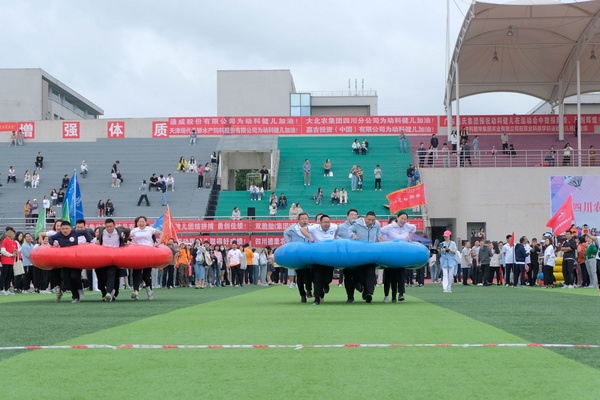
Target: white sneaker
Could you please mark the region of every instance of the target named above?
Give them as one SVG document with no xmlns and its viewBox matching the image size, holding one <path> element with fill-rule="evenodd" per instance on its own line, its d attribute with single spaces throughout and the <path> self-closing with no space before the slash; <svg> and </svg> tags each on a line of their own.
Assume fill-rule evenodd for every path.
<svg viewBox="0 0 600 400">
<path fill-rule="evenodd" d="M 85 294 L 83 290 L 81 289 L 78 290 L 80 300 L 83 300 L 85 298 Z"/>
<path fill-rule="evenodd" d="M 573 289 L 575 287 L 573 285 L 569 285 L 568 287 L 569 289 Z"/>
<path fill-rule="evenodd" d="M 3 289 L 1 292 L 0 290 L 0 295 L 6 295 L 6 293 Z"/>
<path fill-rule="evenodd" d="M 384 303 L 389 303 L 389 296 L 385 296 L 383 300 Z"/>
<path fill-rule="evenodd" d="M 150 287 L 146 287 L 147 294 L 148 296 L 148 300 L 153 300 L 153 292 L 151 288 Z"/>
<path fill-rule="evenodd" d="M 290 283 L 289 288 L 292 289 L 294 288 L 292 283 L 291 285 Z"/>
<path fill-rule="evenodd" d="M 112 295 L 109 293 L 107 293 L 104 297 L 105 302 L 111 302 L 112 300 Z"/>
<path fill-rule="evenodd" d="M 139 295 L 138 291 L 133 291 L 131 295 L 131 298 L 135 300 L 139 300 Z"/>
</svg>

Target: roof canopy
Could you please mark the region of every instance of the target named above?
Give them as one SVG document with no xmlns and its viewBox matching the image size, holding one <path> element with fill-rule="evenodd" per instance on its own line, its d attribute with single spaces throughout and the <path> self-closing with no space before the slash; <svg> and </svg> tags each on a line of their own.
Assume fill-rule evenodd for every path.
<svg viewBox="0 0 600 400">
<path fill-rule="evenodd" d="M 446 104 L 449 94 L 451 101 L 456 100 L 456 64 L 459 66 L 459 97 L 491 92 L 514 92 L 530 95 L 555 104 L 568 96 L 576 94 L 576 61 L 580 59 L 581 93 L 600 91 L 600 19 L 600 0 L 578 2 L 566 4 L 546 1 L 542 4 L 531 0 L 500 4 L 473 2 L 466 15 L 454 50 L 447 81 Z"/>
</svg>

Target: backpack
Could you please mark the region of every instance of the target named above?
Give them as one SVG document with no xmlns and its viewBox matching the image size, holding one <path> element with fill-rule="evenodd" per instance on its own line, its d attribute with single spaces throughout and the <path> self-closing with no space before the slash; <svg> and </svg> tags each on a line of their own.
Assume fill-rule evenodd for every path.
<svg viewBox="0 0 600 400">
<path fill-rule="evenodd" d="M 268 261 L 266 256 L 264 252 L 262 252 L 259 257 L 259 265 L 263 265 L 261 266 L 267 265 Z"/>
</svg>

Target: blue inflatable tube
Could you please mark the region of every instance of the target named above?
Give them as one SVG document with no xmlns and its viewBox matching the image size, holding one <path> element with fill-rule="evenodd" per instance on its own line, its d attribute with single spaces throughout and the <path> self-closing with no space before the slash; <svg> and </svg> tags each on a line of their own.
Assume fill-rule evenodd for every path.
<svg viewBox="0 0 600 400">
<path fill-rule="evenodd" d="M 287 243 L 276 250 L 274 255 L 276 264 L 291 269 L 298 269 L 309 268 L 314 264 L 324 265 L 342 269 L 347 268 L 355 268 L 360 265 L 375 264 L 389 268 L 404 268 L 417 269 L 425 265 L 429 258 L 429 250 L 423 245 L 419 243 L 411 243 L 397 240 L 381 242 L 366 242 L 354 240 L 337 239 L 317 243 L 295 242 Z"/>
</svg>

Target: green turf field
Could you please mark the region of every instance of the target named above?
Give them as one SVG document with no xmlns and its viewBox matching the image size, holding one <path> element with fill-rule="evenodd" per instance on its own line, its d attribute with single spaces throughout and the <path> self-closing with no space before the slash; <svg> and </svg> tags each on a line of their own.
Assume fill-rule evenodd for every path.
<svg viewBox="0 0 600 400">
<path fill-rule="evenodd" d="M 498 344 L 521 343 L 600 344 L 600 318 L 597 313 L 600 297 L 597 290 L 585 289 L 566 290 L 554 289 L 454 286 L 452 294 L 443 294 L 440 285 L 427 285 L 422 288 L 407 288 L 407 302 L 382 304 L 383 288 L 376 288 L 374 303 L 344 304 L 345 290 L 334 285 L 321 306 L 300 303 L 298 292 L 285 286 L 263 287 L 155 290 L 155 301 L 132 301 L 125 290 L 117 303 L 100 303 L 100 295 L 89 293 L 81 304 L 54 303 L 52 295 L 0 296 L 0 313 L 3 318 L 0 346 L 104 344 L 114 346 L 133 344 L 158 345 L 300 345 L 377 344 Z M 600 381 L 600 348 L 479 347 L 440 347 L 316 348 L 295 348 L 209 349 L 57 349 L 0 351 L 0 386 L 5 397 L 88 399 L 137 397 L 152 398 L 261 399 L 265 398 L 388 399 L 596 399 L 595 383 Z"/>
</svg>

